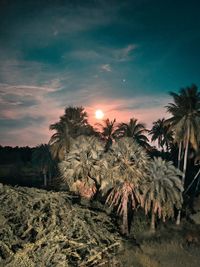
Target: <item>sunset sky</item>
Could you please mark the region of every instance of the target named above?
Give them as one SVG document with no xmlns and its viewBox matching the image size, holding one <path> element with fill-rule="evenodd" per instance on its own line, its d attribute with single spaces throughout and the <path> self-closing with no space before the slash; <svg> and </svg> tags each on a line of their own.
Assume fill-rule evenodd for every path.
<svg viewBox="0 0 200 267">
<path fill-rule="evenodd" d="M 196 0 L 185 1 L 171 0 L 162 1 L 158 0 L 54 0 L 0 0 L 0 145 L 23 146 L 27 145 L 32 146 L 42 143 L 47 143 L 51 134 L 48 129 L 50 124 L 56 122 L 63 113 L 65 107 L 71 105 L 84 107 L 88 113 L 90 122 L 95 123 L 94 113 L 98 109 L 102 109 L 108 118 L 112 119 L 116 118 L 118 122 L 127 121 L 132 117 L 136 117 L 150 128 L 153 121 L 166 115 L 164 107 L 171 100 L 168 91 L 177 91 L 182 87 L 190 86 L 193 82 L 200 88 L 200 2 Z"/>
</svg>

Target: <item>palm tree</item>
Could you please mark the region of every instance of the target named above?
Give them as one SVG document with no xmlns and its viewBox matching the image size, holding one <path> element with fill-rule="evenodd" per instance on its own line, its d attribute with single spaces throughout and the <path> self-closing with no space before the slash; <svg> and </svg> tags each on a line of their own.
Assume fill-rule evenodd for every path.
<svg viewBox="0 0 200 267">
<path fill-rule="evenodd" d="M 78 138 L 74 139 L 72 143 L 71 148 L 64 161 L 62 161 L 59 165 L 60 172 L 63 179 L 67 184 L 71 190 L 79 193 L 83 196 L 90 198 L 99 190 L 102 178 L 106 176 L 106 169 L 108 169 L 108 165 L 106 160 L 102 156 L 104 151 L 104 147 L 102 143 L 95 137 L 79 136 Z"/>
<path fill-rule="evenodd" d="M 193 147 L 196 151 L 198 148 L 200 137 L 199 133 L 200 131 L 200 93 L 196 85 L 191 86 L 180 90 L 179 94 L 177 94 L 172 92 L 169 94 L 173 97 L 174 103 L 169 103 L 166 107 L 168 112 L 172 114 L 172 117 L 167 120 L 167 123 L 170 125 L 171 129 L 174 133 L 174 141 L 179 144 L 179 155 L 178 159 L 179 163 L 178 165 L 180 166 L 181 155 L 183 150 L 184 150 L 183 174 L 182 182 L 184 187 L 187 165 L 189 147 Z"/>
<path fill-rule="evenodd" d="M 106 202 L 112 207 L 117 206 L 117 212 L 123 219 L 122 228 L 122 232 L 125 236 L 129 234 L 128 219 L 129 206 L 131 209 L 135 209 L 140 200 L 139 193 L 139 184 L 145 177 L 146 170 L 149 160 L 147 155 L 141 146 L 134 142 L 132 138 L 123 137 L 116 141 L 113 145 L 112 150 L 109 151 L 109 166 L 107 175 L 101 183 L 101 189 L 104 194 L 108 194 Z"/>
<path fill-rule="evenodd" d="M 69 134 L 69 126 L 64 122 L 58 122 L 60 123 L 51 124 L 50 126 L 50 130 L 52 130 L 56 131 L 51 137 L 49 143 L 51 152 L 54 159 L 63 160 L 66 156 L 69 150 L 70 146 L 71 138 Z"/>
<path fill-rule="evenodd" d="M 131 118 L 129 122 L 130 123 L 120 123 L 118 126 L 117 133 L 118 133 L 120 137 L 130 137 L 140 145 L 145 148 L 147 149 L 150 148 L 149 141 L 146 135 L 144 134 L 148 132 L 143 123 L 139 123 L 137 119 L 133 118 Z"/>
<path fill-rule="evenodd" d="M 51 183 L 52 172 L 54 167 L 54 163 L 52 158 L 51 155 L 49 147 L 47 144 L 40 144 L 42 145 L 38 145 L 34 150 L 32 157 L 32 163 L 42 172 L 44 179 L 44 185 L 46 188 L 47 184 L 47 176 L 49 179 L 49 183 Z"/>
<path fill-rule="evenodd" d="M 151 140 L 152 141 L 156 141 L 156 139 L 158 143 L 158 147 L 161 147 L 163 151 L 165 146 L 168 153 L 171 143 L 172 145 L 173 139 L 173 137 L 172 132 L 169 125 L 166 125 L 165 120 L 164 118 L 161 119 L 156 120 L 158 121 L 153 122 L 153 126 L 151 130 L 150 129 L 149 134 L 152 135 Z"/>
<path fill-rule="evenodd" d="M 89 116 L 87 114 L 83 107 L 74 107 L 70 106 L 65 109 L 65 113 L 64 115 L 60 117 L 60 122 L 64 122 L 68 125 L 69 131 L 69 135 L 74 138 L 80 135 L 86 134 L 87 135 L 93 134 L 92 130 L 93 130 L 91 126 L 88 123 L 87 117 Z M 91 133 L 88 131 L 91 130 Z"/>
<path fill-rule="evenodd" d="M 63 160 L 67 153 L 68 153 L 70 146 L 71 139 L 83 134 L 86 135 L 91 135 L 95 134 L 95 132 L 92 126 L 88 124 L 87 117 L 87 113 L 85 112 L 83 107 L 68 107 L 65 109 L 65 113 L 62 117 L 61 115 L 59 122 L 50 125 L 50 130 L 54 130 L 55 132 L 52 136 L 49 142 L 51 149 L 53 157 L 60 160 Z"/>
<path fill-rule="evenodd" d="M 143 193 L 141 196 L 141 204 L 144 209 L 146 214 L 151 210 L 151 229 L 154 233 L 155 229 L 155 219 L 157 214 L 160 219 L 162 217 L 163 221 L 165 221 L 166 217 L 174 217 L 174 208 L 180 209 L 182 205 L 182 196 L 183 188 L 182 183 L 180 177 L 182 174 L 178 169 L 174 167 L 172 162 L 167 162 L 159 158 L 154 158 L 149 165 L 148 176 L 148 181 L 145 181 L 141 188 Z"/>
<path fill-rule="evenodd" d="M 113 141 L 116 137 L 116 119 L 112 120 L 107 119 L 103 121 L 103 124 L 97 123 L 96 126 L 101 128 L 100 137 L 101 135 L 102 140 L 104 140 L 106 144 L 105 145 L 105 152 L 107 152 L 112 145 Z"/>
</svg>

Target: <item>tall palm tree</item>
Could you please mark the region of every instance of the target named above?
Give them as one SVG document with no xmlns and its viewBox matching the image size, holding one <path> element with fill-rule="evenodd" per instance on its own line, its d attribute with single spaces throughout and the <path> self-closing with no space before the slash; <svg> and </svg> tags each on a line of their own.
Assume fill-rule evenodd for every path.
<svg viewBox="0 0 200 267">
<path fill-rule="evenodd" d="M 107 152 L 112 145 L 113 141 L 116 137 L 116 128 L 117 130 L 116 123 L 116 119 L 112 120 L 107 119 L 103 121 L 103 124 L 98 123 L 94 124 L 101 129 L 100 134 L 101 138 L 105 141 L 105 152 Z"/>
<path fill-rule="evenodd" d="M 63 160 L 69 150 L 71 137 L 72 138 L 74 138 L 78 136 L 83 134 L 86 135 L 91 135 L 95 134 L 95 132 L 92 126 L 88 124 L 87 117 L 87 113 L 85 112 L 83 107 L 72 107 L 70 106 L 65 109 L 65 112 L 63 116 L 61 116 L 59 122 L 50 125 L 50 130 L 54 130 L 55 132 L 52 136 L 49 142 L 51 146 L 52 156 L 60 160 Z"/>
<path fill-rule="evenodd" d="M 89 126 L 87 118 L 88 116 L 86 112 L 83 107 L 74 107 L 70 106 L 66 108 L 65 111 L 64 115 L 60 117 L 60 122 L 64 122 L 68 125 L 69 131 L 69 135 L 74 138 L 78 136 L 83 134 L 88 133 L 89 128 L 91 129 Z"/>
<path fill-rule="evenodd" d="M 132 138 L 123 137 L 116 141 L 113 145 L 112 150 L 109 151 L 109 160 L 108 158 L 109 166 L 109 170 L 105 178 L 101 183 L 101 189 L 104 194 L 108 194 L 106 202 L 112 207 L 117 206 L 117 213 L 121 216 L 123 220 L 122 227 L 122 232 L 125 236 L 129 234 L 128 220 L 128 216 L 129 208 L 135 209 L 138 204 L 140 199 L 139 194 L 139 185 L 142 180 L 145 179 L 145 175 L 149 160 L 147 155 L 141 146 L 134 142 Z"/>
<path fill-rule="evenodd" d="M 200 131 L 200 93 L 196 85 L 191 86 L 180 90 L 179 94 L 172 92 L 170 94 L 173 98 L 174 103 L 169 103 L 166 107 L 167 111 L 173 116 L 166 121 L 170 126 L 174 133 L 174 139 L 179 145 L 179 167 L 180 165 L 180 161 L 181 157 L 180 156 L 183 150 L 184 150 L 183 174 L 182 182 L 183 180 L 183 186 L 185 183 L 187 165 L 189 146 L 197 150 L 199 145 L 200 137 L 199 133 Z"/>
<path fill-rule="evenodd" d="M 165 120 L 164 118 L 161 119 L 156 120 L 158 121 L 153 122 L 153 124 L 152 128 L 149 132 L 150 135 L 152 135 L 151 140 L 152 141 L 156 141 L 156 139 L 158 143 L 158 147 L 162 147 L 161 148 L 163 151 L 165 146 L 168 153 L 170 147 L 170 143 L 171 145 L 173 141 L 173 135 L 169 125 L 166 125 Z"/>
<path fill-rule="evenodd" d="M 157 214 L 160 219 L 162 217 L 163 221 L 165 221 L 166 217 L 174 217 L 174 207 L 180 209 L 182 205 L 182 196 L 183 188 L 182 183 L 180 177 L 182 174 L 178 169 L 173 166 L 172 162 L 165 161 L 160 158 L 154 158 L 149 165 L 148 174 L 148 181 L 145 181 L 141 188 L 143 193 L 141 196 L 141 204 L 144 209 L 146 214 L 151 210 L 151 229 L 154 233 L 155 229 L 155 219 Z"/>
<path fill-rule="evenodd" d="M 41 144 L 35 148 L 33 153 L 32 156 L 32 163 L 42 172 L 44 180 L 44 185 L 46 188 L 47 184 L 47 176 L 49 179 L 49 183 L 51 183 L 52 172 L 54 167 L 54 162 L 51 156 L 50 150 L 48 145 L 46 144 Z"/>
<path fill-rule="evenodd" d="M 95 137 L 79 136 L 78 138 L 74 139 L 72 143 L 71 148 L 64 161 L 62 161 L 59 165 L 60 172 L 63 179 L 67 184 L 72 191 L 78 191 L 81 195 L 89 198 L 93 196 L 99 190 L 102 178 L 106 175 L 106 170 L 108 167 L 107 160 L 103 158 L 104 147 L 102 143 Z"/>
<path fill-rule="evenodd" d="M 121 123 L 118 125 L 117 134 L 118 132 L 119 136 L 126 137 L 130 137 L 140 145 L 145 148 L 147 149 L 150 148 L 149 141 L 146 135 L 145 135 L 148 131 L 143 123 L 139 123 L 137 119 L 133 118 L 131 118 L 129 122 L 130 123 Z"/>
</svg>

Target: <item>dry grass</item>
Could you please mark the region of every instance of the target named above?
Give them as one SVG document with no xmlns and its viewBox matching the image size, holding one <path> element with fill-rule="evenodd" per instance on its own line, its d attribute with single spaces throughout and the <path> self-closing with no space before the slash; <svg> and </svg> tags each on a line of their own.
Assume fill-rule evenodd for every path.
<svg viewBox="0 0 200 267">
<path fill-rule="evenodd" d="M 63 192 L 50 192 L 33 188 L 4 186 L 0 183 L 0 201 L 1 205 L 0 216 L 0 266 L 15 267 L 41 267 L 46 266 L 59 267 L 78 266 L 82 267 L 91 266 L 103 266 L 102 263 L 107 264 L 110 260 L 114 261 L 115 253 L 120 246 L 121 240 L 110 219 L 104 212 L 96 212 L 87 208 L 72 203 L 70 196 Z"/>
</svg>

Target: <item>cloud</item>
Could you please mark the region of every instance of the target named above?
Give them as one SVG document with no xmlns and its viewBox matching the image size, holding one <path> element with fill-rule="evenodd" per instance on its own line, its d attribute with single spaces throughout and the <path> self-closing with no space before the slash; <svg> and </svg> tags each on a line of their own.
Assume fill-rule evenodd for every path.
<svg viewBox="0 0 200 267">
<path fill-rule="evenodd" d="M 111 72 L 112 70 L 110 64 L 103 64 L 105 65 L 101 65 L 101 70 L 108 72 Z"/>
<path fill-rule="evenodd" d="M 12 132 L 13 128 L 15 131 L 16 127 L 18 129 L 22 129 L 26 127 L 32 126 L 37 127 L 37 125 L 43 123 L 45 121 L 45 117 L 42 116 L 38 117 L 25 116 L 17 119 L 9 119 L 9 120 L 4 118 L 0 118 L 0 122 L 1 128 L 2 131 L 9 130 L 7 131 L 11 130 Z"/>
<path fill-rule="evenodd" d="M 33 146 L 43 142 L 48 142 L 50 136 L 49 127 L 50 124 L 58 120 L 59 116 L 63 113 L 63 109 L 60 106 L 56 99 L 52 99 L 48 94 L 58 90 L 55 85 L 55 87 L 47 86 L 11 85 L 7 84 L 0 84 L 0 116 L 1 134 L 0 143 L 8 145 L 31 145 Z M 57 85 L 57 80 L 52 84 Z M 10 139 L 8 138 L 10 135 Z"/>
<path fill-rule="evenodd" d="M 132 59 L 132 53 L 137 47 L 138 46 L 134 44 L 130 44 L 125 47 L 120 49 L 117 49 L 113 51 L 115 59 L 120 62 L 128 61 Z"/>
</svg>

